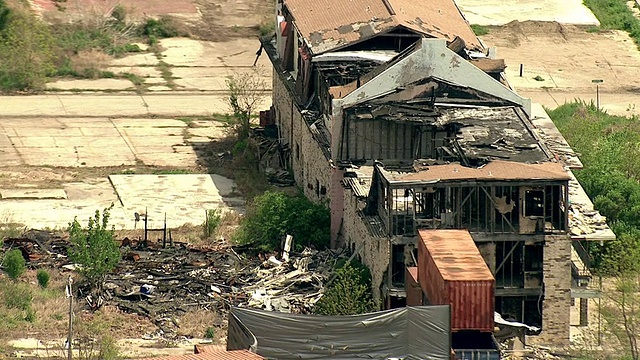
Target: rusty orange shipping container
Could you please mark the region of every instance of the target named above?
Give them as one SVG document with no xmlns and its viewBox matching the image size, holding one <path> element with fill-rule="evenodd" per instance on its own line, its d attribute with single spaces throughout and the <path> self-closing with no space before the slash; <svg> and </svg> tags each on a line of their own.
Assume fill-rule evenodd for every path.
<svg viewBox="0 0 640 360">
<path fill-rule="evenodd" d="M 420 230 L 418 245 L 418 281 L 431 305 L 451 305 L 451 331 L 468 330 L 474 330 L 491 333 L 494 329 L 494 309 L 495 279 L 487 266 L 470 234 L 467 230 Z"/>
</svg>

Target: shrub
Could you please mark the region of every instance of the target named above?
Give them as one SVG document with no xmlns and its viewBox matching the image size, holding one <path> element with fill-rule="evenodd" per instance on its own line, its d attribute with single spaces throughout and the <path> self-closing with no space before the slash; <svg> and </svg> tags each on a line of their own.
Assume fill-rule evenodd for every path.
<svg viewBox="0 0 640 360">
<path fill-rule="evenodd" d="M 376 310 L 375 304 L 371 297 L 370 276 L 368 269 L 360 263 L 351 261 L 353 262 L 348 263 L 336 270 L 334 282 L 328 285 L 324 295 L 316 304 L 314 309 L 314 313 L 322 315 L 353 315 L 371 312 Z"/>
<path fill-rule="evenodd" d="M 471 24 L 470 26 L 473 31 L 474 31 L 475 35 L 480 36 L 486 35 L 489 33 L 489 29 L 485 26 L 480 25 L 476 24 Z"/>
<path fill-rule="evenodd" d="M 50 277 L 49 273 L 47 271 L 43 269 L 39 269 L 37 272 L 37 280 L 39 285 L 43 288 L 47 288 L 49 283 Z"/>
<path fill-rule="evenodd" d="M 217 209 L 206 210 L 206 216 L 205 221 L 202 226 L 203 228 L 203 238 L 210 238 L 214 235 L 216 230 L 219 226 L 221 222 L 222 218 L 220 211 Z"/>
<path fill-rule="evenodd" d="M 176 21 L 172 17 L 163 16 L 158 19 L 150 18 L 142 25 L 141 30 L 142 35 L 155 39 L 166 38 L 188 35 L 183 32 L 181 32 Z"/>
<path fill-rule="evenodd" d="M 23 256 L 21 251 L 17 249 L 13 249 L 8 252 L 5 256 L 4 261 L 4 269 L 11 279 L 16 279 L 24 273 L 26 269 L 26 262 Z"/>
<path fill-rule="evenodd" d="M 40 90 L 44 87 L 47 76 L 54 71 L 53 62 L 54 58 L 53 51 L 54 39 L 49 29 L 48 25 L 36 18 L 34 14 L 27 10 L 13 10 L 6 15 L 6 19 L 2 20 L 6 22 L 4 29 L 0 33 L 0 90 L 11 91 Z"/>
<path fill-rule="evenodd" d="M 69 256 L 71 260 L 81 265 L 79 271 L 87 280 L 91 286 L 99 286 L 106 275 L 116 267 L 121 257 L 118 246 L 114 240 L 114 231 L 113 227 L 109 228 L 108 222 L 113 204 L 108 208 L 104 209 L 101 216 L 100 211 L 96 210 L 94 217 L 89 218 L 87 228 L 82 228 L 76 217 L 69 226 L 69 233 L 71 246 L 69 249 Z"/>
<path fill-rule="evenodd" d="M 205 332 L 204 337 L 204 338 L 209 339 L 213 339 L 215 338 L 216 330 L 214 327 L 208 327 Z"/>
<path fill-rule="evenodd" d="M 330 211 L 322 204 L 314 204 L 301 194 L 293 197 L 281 192 L 268 191 L 254 199 L 246 216 L 241 222 L 235 238 L 239 244 L 255 244 L 259 250 L 270 251 L 279 247 L 282 239 L 287 234 L 293 235 L 297 249 L 304 245 L 320 248 L 325 248 L 329 245 L 330 235 Z"/>
</svg>

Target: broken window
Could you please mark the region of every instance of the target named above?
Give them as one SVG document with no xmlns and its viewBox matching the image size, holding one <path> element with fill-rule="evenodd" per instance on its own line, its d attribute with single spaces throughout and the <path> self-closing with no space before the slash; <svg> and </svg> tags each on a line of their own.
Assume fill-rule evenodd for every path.
<svg viewBox="0 0 640 360">
<path fill-rule="evenodd" d="M 531 190 L 525 190 L 524 205 L 524 217 L 544 217 L 544 190 Z"/>
<path fill-rule="evenodd" d="M 504 320 L 521 322 L 531 326 L 542 327 L 542 312 L 543 296 L 498 296 L 495 303 L 496 307 L 496 312 L 500 313 Z"/>
<path fill-rule="evenodd" d="M 392 277 L 391 281 L 394 286 L 404 286 L 405 280 L 405 271 L 406 273 L 405 264 L 405 258 L 404 249 L 405 245 L 392 245 Z"/>
<path fill-rule="evenodd" d="M 496 263 L 498 264 L 495 275 L 497 288 L 522 288 L 524 285 L 524 268 L 523 264 L 524 250 L 524 243 L 521 241 L 502 241 L 496 243 Z"/>
</svg>

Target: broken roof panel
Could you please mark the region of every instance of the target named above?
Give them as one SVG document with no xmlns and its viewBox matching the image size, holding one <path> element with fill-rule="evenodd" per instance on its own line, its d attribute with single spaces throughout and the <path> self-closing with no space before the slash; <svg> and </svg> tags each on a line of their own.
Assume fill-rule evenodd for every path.
<svg viewBox="0 0 640 360">
<path fill-rule="evenodd" d="M 385 179 L 392 184 L 406 182 L 423 182 L 434 183 L 442 181 L 456 181 L 465 180 L 488 181 L 525 181 L 538 180 L 567 181 L 571 178 L 561 163 L 549 162 L 532 164 L 507 161 L 492 161 L 479 168 L 465 167 L 458 163 L 454 163 L 422 167 L 419 171 L 411 172 L 394 172 L 388 171 L 379 165 L 378 168 Z"/>
<path fill-rule="evenodd" d="M 426 36 L 445 39 L 450 42 L 454 40 L 457 36 L 464 40 L 469 49 L 484 49 L 457 6 L 452 0 L 439 0 L 424 2 L 416 2 L 412 0 L 327 0 L 319 2 L 304 0 L 285 0 L 284 4 L 293 16 L 296 26 L 306 40 L 314 54 L 319 54 L 370 38 L 377 34 L 389 31 L 400 26 L 404 27 Z"/>
</svg>

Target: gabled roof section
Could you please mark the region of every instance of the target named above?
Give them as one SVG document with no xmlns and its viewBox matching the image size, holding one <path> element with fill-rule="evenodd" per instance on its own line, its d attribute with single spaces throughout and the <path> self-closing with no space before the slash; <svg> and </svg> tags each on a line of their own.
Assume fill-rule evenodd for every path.
<svg viewBox="0 0 640 360">
<path fill-rule="evenodd" d="M 444 40 L 438 39 L 422 39 L 413 51 L 384 65 L 384 69 L 364 84 L 351 92 L 340 100 L 342 107 L 346 108 L 366 102 L 395 92 L 411 84 L 430 78 L 442 81 L 455 86 L 472 89 L 495 98 L 504 100 L 514 105 L 521 106 L 529 117 L 531 113 L 531 100 L 523 98 L 448 48 Z"/>
<path fill-rule="evenodd" d="M 403 27 L 425 36 L 444 39 L 450 42 L 459 37 L 464 40 L 468 49 L 479 50 L 484 48 L 453 0 L 431 0 L 427 1 L 407 0 L 324 0 L 317 1 L 303 0 L 284 0 L 284 4 L 293 17 L 296 26 L 302 35 L 306 39 L 311 50 L 316 55 L 368 39 L 380 33 L 387 32 L 399 27 Z"/>
</svg>

